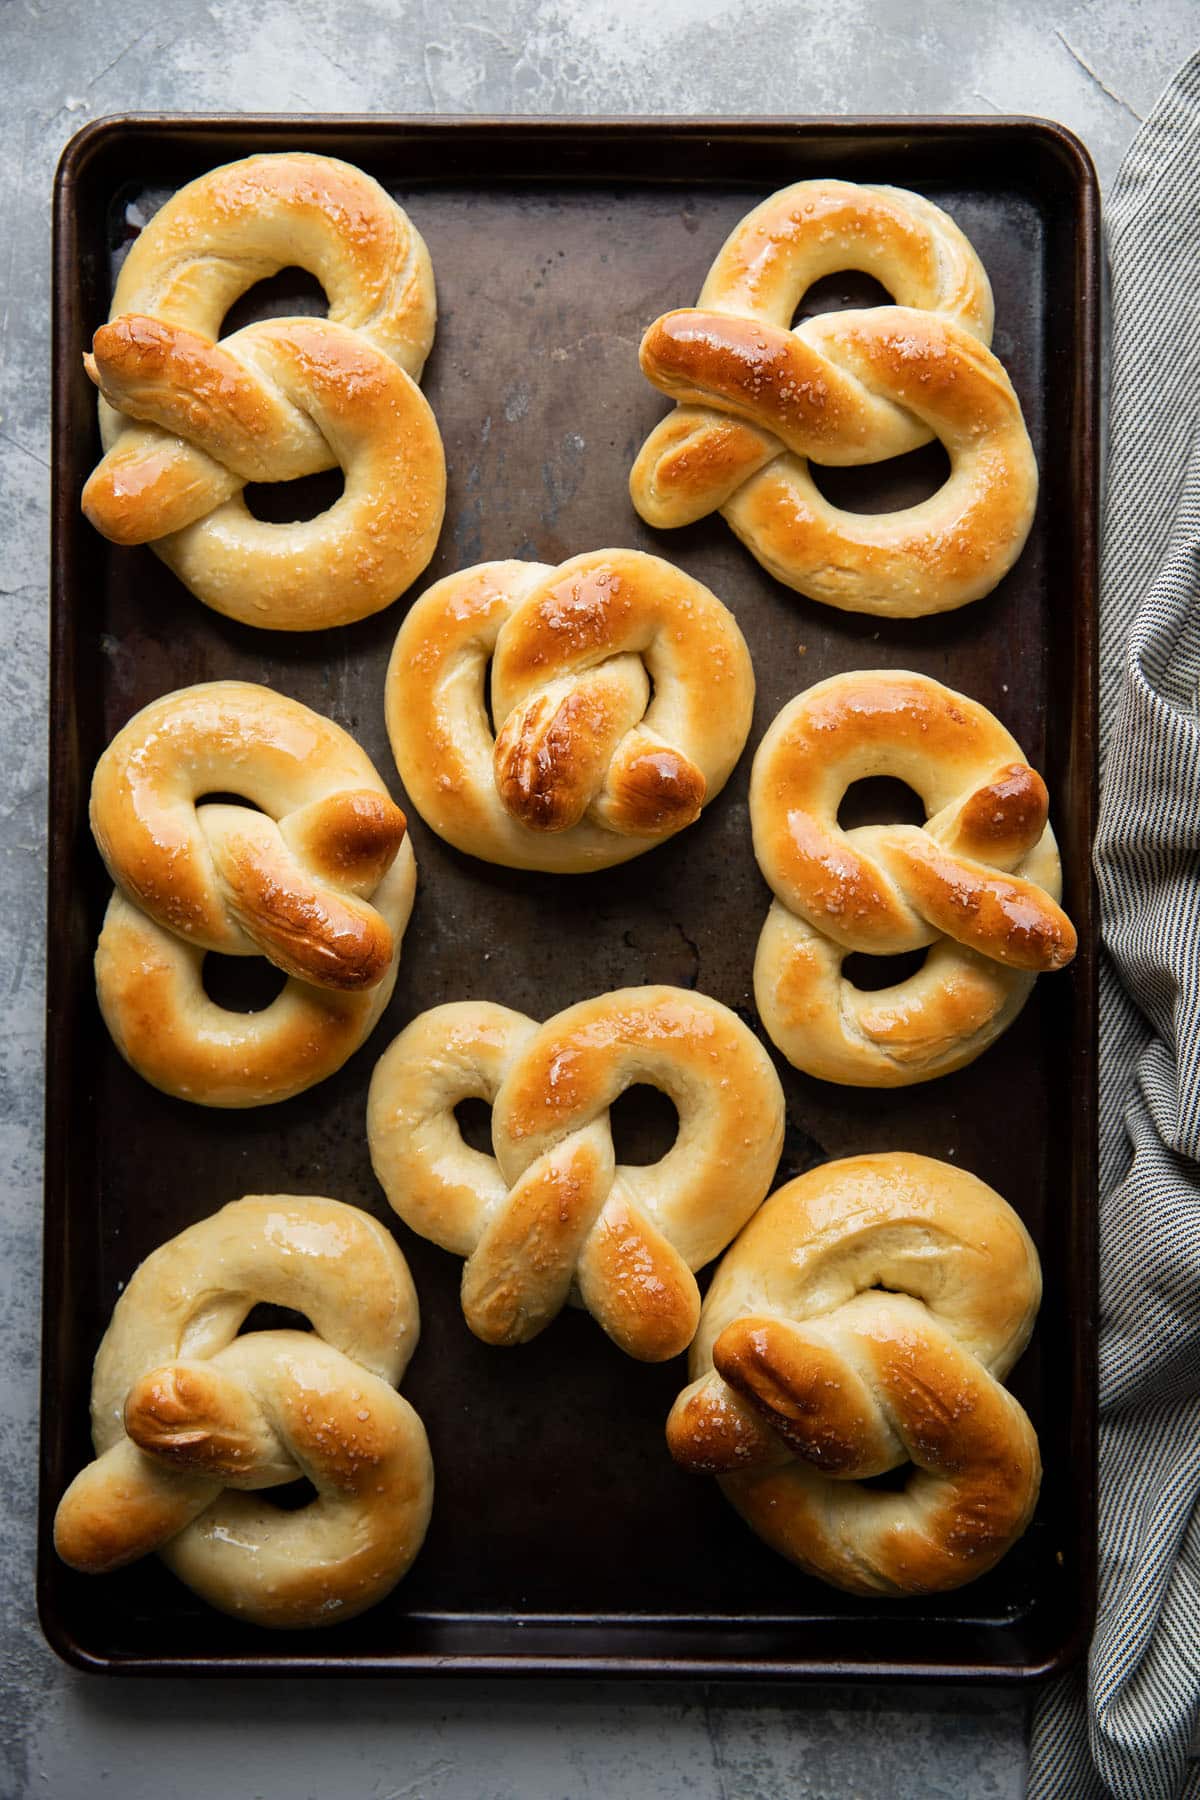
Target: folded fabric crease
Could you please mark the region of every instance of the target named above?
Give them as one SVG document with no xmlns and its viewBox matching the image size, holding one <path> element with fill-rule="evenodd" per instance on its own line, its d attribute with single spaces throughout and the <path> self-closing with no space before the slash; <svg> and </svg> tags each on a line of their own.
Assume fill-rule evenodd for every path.
<svg viewBox="0 0 1200 1800">
<path fill-rule="evenodd" d="M 1101 973 L 1102 1087 L 1101 1091 L 1100 1592 L 1096 1631 L 1087 1666 L 1048 1689 L 1035 1717 L 1029 1792 L 1033 1800 L 1170 1800 L 1200 1796 L 1200 1763 L 1188 1759 L 1200 1717 L 1200 808 L 1200 303 L 1189 269 L 1200 190 L 1200 53 L 1181 71 L 1130 151 L 1109 206 L 1113 339 L 1109 473 L 1102 564 L 1101 727 L 1106 739 L 1096 863 L 1107 957 Z"/>
</svg>

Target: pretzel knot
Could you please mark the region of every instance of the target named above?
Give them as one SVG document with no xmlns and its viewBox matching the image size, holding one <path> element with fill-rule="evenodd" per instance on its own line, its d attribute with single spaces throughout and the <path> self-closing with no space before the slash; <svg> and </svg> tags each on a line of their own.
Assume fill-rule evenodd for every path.
<svg viewBox="0 0 1200 1800">
<path fill-rule="evenodd" d="M 692 1340 L 701 1305 L 693 1272 L 720 1252 L 763 1198 L 777 1163 L 783 1132 L 783 1096 L 772 1063 L 756 1039 L 727 1008 L 702 995 L 665 986 L 616 991 L 570 1007 L 540 1027 L 520 1013 L 486 1002 L 452 1004 L 424 1013 L 397 1038 L 376 1067 L 368 1101 L 368 1134 L 373 1165 L 391 1205 L 414 1231 L 466 1259 L 461 1295 L 468 1326 L 488 1344 L 524 1343 L 539 1334 L 568 1301 L 586 1307 L 620 1348 L 640 1360 L 659 1361 L 677 1354 Z M 679 1138 L 660 1162 L 643 1167 L 616 1163 L 608 1110 L 621 1091 L 639 1082 L 659 1087 L 679 1110 Z M 491 1103 L 493 1156 L 466 1147 L 453 1108 L 470 1096 Z"/>
<path fill-rule="evenodd" d="M 1037 1254 L 1018 1216 L 993 1190 L 962 1170 L 918 1155 L 895 1154 L 852 1158 L 820 1167 L 781 1188 L 762 1207 L 723 1259 L 709 1289 L 690 1359 L 691 1384 L 677 1399 L 666 1427 L 671 1453 L 686 1469 L 718 1474 L 726 1496 L 765 1542 L 808 1572 L 854 1593 L 899 1595 L 952 1589 L 987 1572 L 1023 1533 L 1036 1505 L 1041 1471 L 1036 1435 L 1020 1404 L 1000 1384 L 1029 1340 L 1042 1290 Z M 902 1489 L 891 1491 L 859 1484 L 905 1464 L 914 1465 Z"/>
<path fill-rule="evenodd" d="M 1016 395 L 1003 368 L 989 350 L 994 306 L 986 274 L 969 243 L 947 215 L 915 193 L 834 181 L 806 181 L 778 192 L 752 211 L 731 234 L 708 274 L 696 309 L 666 313 L 647 330 L 639 353 L 644 374 L 679 405 L 652 433 L 632 467 L 630 493 L 640 515 L 654 527 L 681 527 L 718 508 L 755 557 L 784 584 L 836 608 L 910 617 L 959 607 L 991 591 L 1019 556 L 1033 519 L 1037 469 Z M 826 501 L 813 482 L 807 461 L 838 465 L 869 464 L 913 450 L 937 436 L 950 456 L 951 476 L 936 494 L 905 511 L 868 515 L 848 513 Z M 824 314 L 789 327 L 811 283 L 849 268 L 867 273 L 886 286 L 899 305 Z"/>
<path fill-rule="evenodd" d="M 445 461 L 436 421 L 416 383 L 432 342 L 436 304 L 428 253 L 406 216 L 377 183 L 346 164 L 316 155 L 257 156 L 217 169 L 176 192 L 135 241 L 118 277 L 109 322 L 98 331 L 84 366 L 101 393 L 100 423 L 105 455 L 84 488 L 83 512 L 105 536 L 122 545 L 147 542 L 205 604 L 245 622 L 293 631 L 354 621 L 387 605 L 409 586 L 432 557 L 445 506 Z M 329 318 L 261 321 L 217 342 L 227 309 L 253 284 L 295 264 L 321 280 L 329 299 Z M 318 518 L 287 526 L 257 521 L 241 494 L 245 483 L 294 480 L 340 464 L 346 477 L 343 497 Z"/>
<path fill-rule="evenodd" d="M 692 823 L 725 783 L 749 735 L 755 681 L 747 647 L 733 616 L 709 590 L 659 558 L 624 549 L 583 553 L 558 567 L 516 561 L 481 564 L 437 582 L 410 610 L 398 634 L 386 681 L 388 732 L 405 790 L 428 825 L 461 850 L 507 866 L 579 873 L 628 860 Z M 489 659 L 494 737 L 484 693 Z"/>
<path fill-rule="evenodd" d="M 759 940 L 754 975 L 756 1001 L 765 1029 L 792 1065 L 830 1081 L 892 1087 L 927 1080 L 973 1061 L 1016 1017 L 1039 971 L 1060 969 L 1074 956 L 1077 933 L 1059 906 L 1061 870 L 1043 783 L 1000 722 L 981 705 L 925 677 L 901 670 L 842 674 L 818 684 L 786 705 L 768 730 L 755 757 L 749 795 L 755 854 L 775 897 Z M 838 824 L 838 807 L 852 782 L 880 775 L 898 777 L 916 791 L 929 814 L 923 826 L 884 824 L 845 830 Z M 931 947 L 922 967 L 908 979 L 875 992 L 859 991 L 841 973 L 848 952 L 893 956 Z"/>
<path fill-rule="evenodd" d="M 95 1362 L 91 1422 L 97 1459 L 76 1477 L 57 1508 L 54 1543 L 66 1562 L 91 1574 L 109 1571 L 156 1550 L 177 1576 L 212 1605 L 260 1625 L 283 1628 L 329 1625 L 352 1617 L 383 1598 L 406 1572 L 422 1544 L 431 1511 L 433 1472 L 425 1431 L 418 1416 L 395 1389 L 417 1343 L 420 1316 L 407 1264 L 389 1234 L 364 1212 L 323 1197 L 251 1196 L 232 1203 L 160 1247 L 139 1267 L 118 1301 Z M 303 1311 L 316 1329 L 237 1333 L 258 1301 Z M 317 1498 L 299 1511 L 285 1511 L 257 1498 L 257 1491 L 302 1477 L 316 1487 Z"/>
<path fill-rule="evenodd" d="M 337 1069 L 371 1030 L 391 993 L 415 885 L 415 865 L 404 822 L 369 759 L 342 729 L 298 703 L 262 687 L 230 680 L 179 690 L 148 705 L 117 734 L 97 765 L 91 791 L 91 828 L 116 888 L 96 952 L 98 995 L 107 1023 L 122 1054 L 151 1082 L 171 1093 L 215 1105 L 244 1106 L 285 1098 Z M 231 1013 L 210 1002 L 200 981 L 203 956 L 211 951 L 231 956 L 263 955 L 289 977 L 282 993 L 263 1012 Z M 206 799 L 223 793 L 248 803 Z"/>
</svg>

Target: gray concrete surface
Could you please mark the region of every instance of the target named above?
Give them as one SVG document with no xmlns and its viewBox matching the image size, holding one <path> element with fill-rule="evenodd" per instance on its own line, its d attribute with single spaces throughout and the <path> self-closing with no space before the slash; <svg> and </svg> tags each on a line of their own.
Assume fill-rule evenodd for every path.
<svg viewBox="0 0 1200 1800">
<path fill-rule="evenodd" d="M 476 1800 L 768 1799 L 1011 1800 L 1024 1789 L 1026 1702 L 1013 1696 L 890 1690 L 754 1694 L 571 1685 L 120 1684 L 92 1682 L 61 1667 L 40 1639 L 32 1596 L 40 1197 L 48 466 L 49 186 L 61 146 L 87 120 L 122 109 L 509 112 L 1028 112 L 1060 119 L 1084 137 L 1107 184 L 1138 121 L 1200 33 L 1194 0 L 996 0 L 984 7 L 953 0 L 655 0 L 295 0 L 105 0 L 0 0 L 2 323 L 0 327 L 0 605 L 3 609 L 0 721 L 10 771 L 0 795 L 0 967 L 8 1005 L 0 1047 L 0 1620 L 0 1796 L 130 1800 Z"/>
</svg>

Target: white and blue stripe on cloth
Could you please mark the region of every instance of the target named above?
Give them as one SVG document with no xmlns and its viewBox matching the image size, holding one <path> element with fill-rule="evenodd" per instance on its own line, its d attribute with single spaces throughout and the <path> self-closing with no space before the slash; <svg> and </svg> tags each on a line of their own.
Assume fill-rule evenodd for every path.
<svg viewBox="0 0 1200 1800">
<path fill-rule="evenodd" d="M 1175 79 L 1128 153 L 1107 211 L 1113 333 L 1108 472 L 1102 554 L 1101 689 L 1102 777 L 1096 860 L 1106 953 L 1101 972 L 1101 1087 L 1100 1598 L 1088 1668 L 1062 1678 L 1043 1695 L 1034 1721 L 1030 1800 L 1200 1800 L 1200 1763 L 1188 1759 L 1200 1714 L 1200 704 L 1200 57 L 1197 53 Z"/>
</svg>

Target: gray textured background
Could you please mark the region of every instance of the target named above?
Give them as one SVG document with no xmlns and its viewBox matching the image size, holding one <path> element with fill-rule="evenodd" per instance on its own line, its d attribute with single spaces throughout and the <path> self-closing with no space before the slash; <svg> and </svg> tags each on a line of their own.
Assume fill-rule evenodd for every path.
<svg viewBox="0 0 1200 1800">
<path fill-rule="evenodd" d="M 32 1593 L 41 1153 L 48 469 L 49 215 L 52 173 L 63 144 L 89 119 L 126 109 L 415 112 L 650 113 L 1028 112 L 1063 120 L 1088 143 L 1106 186 L 1139 119 L 1200 35 L 1194 0 L 1085 0 L 1084 4 L 887 0 L 551 0 L 418 0 L 124 0 L 0 0 L 2 257 L 0 488 L 3 732 L 11 772 L 0 797 L 0 968 L 9 1007 L 0 1056 L 0 1540 L 0 1799 L 109 1795 L 122 1800 L 594 1800 L 759 1800 L 786 1795 L 802 1800 L 1012 1800 L 1024 1790 L 1026 1702 L 1012 1696 L 891 1689 L 753 1693 L 627 1685 L 123 1684 L 90 1680 L 61 1667 L 40 1639 Z"/>
</svg>

